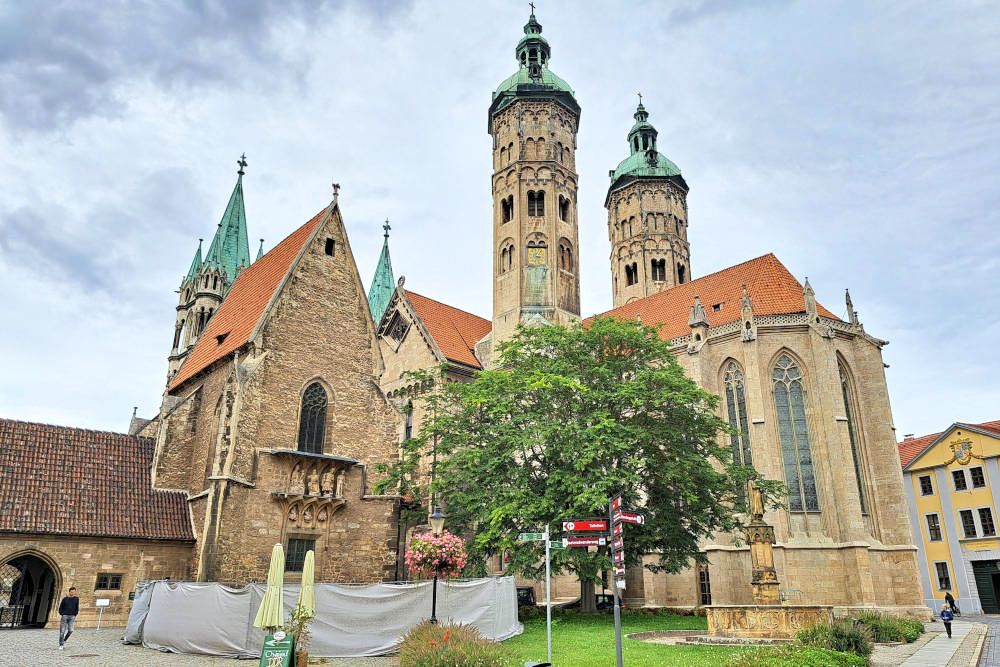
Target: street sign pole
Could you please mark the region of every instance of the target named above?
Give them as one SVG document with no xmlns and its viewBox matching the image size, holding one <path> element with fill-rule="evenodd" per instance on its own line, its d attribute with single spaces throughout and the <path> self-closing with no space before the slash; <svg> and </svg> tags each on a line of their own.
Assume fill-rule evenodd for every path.
<svg viewBox="0 0 1000 667">
<path fill-rule="evenodd" d="M 616 581 L 613 588 L 614 592 L 614 616 L 616 649 L 616 663 L 617 667 L 623 667 L 622 637 L 621 630 L 621 613 L 620 609 L 621 603 L 620 589 Z M 613 525 L 613 517 L 614 509 L 613 507 L 614 499 L 609 499 L 608 509 L 609 527 Z"/>
<path fill-rule="evenodd" d="M 544 530 L 545 548 L 545 587 L 546 609 L 547 654 L 547 662 L 552 663 L 551 613 L 550 582 L 550 552 L 551 546 L 550 539 L 549 526 L 547 523 Z"/>
</svg>

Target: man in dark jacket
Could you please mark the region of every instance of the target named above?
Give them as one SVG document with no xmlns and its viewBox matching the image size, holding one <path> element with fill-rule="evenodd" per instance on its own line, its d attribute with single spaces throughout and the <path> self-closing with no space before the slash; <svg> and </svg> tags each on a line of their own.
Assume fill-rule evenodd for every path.
<svg viewBox="0 0 1000 667">
<path fill-rule="evenodd" d="M 59 647 L 62 651 L 66 641 L 75 629 L 76 617 L 79 611 L 79 599 L 77 596 L 75 587 L 71 587 L 68 592 L 68 595 L 61 600 L 58 611 L 60 615 Z"/>
</svg>

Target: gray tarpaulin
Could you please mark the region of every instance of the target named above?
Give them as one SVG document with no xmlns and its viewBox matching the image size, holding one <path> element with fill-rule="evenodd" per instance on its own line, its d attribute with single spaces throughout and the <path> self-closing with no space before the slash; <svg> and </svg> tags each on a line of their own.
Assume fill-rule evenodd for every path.
<svg viewBox="0 0 1000 667">
<path fill-rule="evenodd" d="M 263 634 L 251 624 L 263 596 L 264 585 L 252 584 L 242 589 L 232 589 L 216 583 L 185 583 L 158 581 L 138 588 L 126 630 L 126 641 L 165 651 L 249 658 L 258 656 Z M 382 655 L 396 650 L 402 637 L 410 628 L 429 617 L 431 604 L 431 581 L 390 584 L 316 584 L 316 616 L 311 627 L 310 654 L 320 657 L 348 657 Z M 517 603 L 513 577 L 498 577 L 438 583 L 437 616 L 441 622 L 473 625 L 487 638 L 500 641 L 521 633 L 523 628 L 517 619 Z M 298 598 L 299 585 L 284 585 L 284 607 L 286 619 Z"/>
</svg>

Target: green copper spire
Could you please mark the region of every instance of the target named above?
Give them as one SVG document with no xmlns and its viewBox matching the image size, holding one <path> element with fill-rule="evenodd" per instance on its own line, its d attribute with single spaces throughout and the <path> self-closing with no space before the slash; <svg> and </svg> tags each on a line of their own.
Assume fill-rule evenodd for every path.
<svg viewBox="0 0 1000 667">
<path fill-rule="evenodd" d="M 489 118 L 518 98 L 541 98 L 556 99 L 577 115 L 581 110 L 574 96 L 574 92 L 567 82 L 556 75 L 549 68 L 551 47 L 542 35 L 542 25 L 537 21 L 533 8 L 527 24 L 524 27 L 524 35 L 516 46 L 515 53 L 518 64 L 518 71 L 500 84 L 494 93 Z"/>
<path fill-rule="evenodd" d="M 202 256 L 202 247 L 203 239 L 199 238 L 199 244 L 188 272 L 187 273 L 183 282 L 186 282 L 195 279 L 200 271 L 203 263 Z"/>
<path fill-rule="evenodd" d="M 228 283 L 232 284 L 238 272 L 249 265 L 250 261 L 242 183 L 242 179 L 247 162 L 243 154 L 238 162 L 239 168 L 237 182 L 204 261 L 205 266 L 213 268 L 221 268 L 226 275 Z"/>
<path fill-rule="evenodd" d="M 642 103 L 640 93 L 638 106 L 634 115 L 635 123 L 629 132 L 627 138 L 631 154 L 617 166 L 610 174 L 612 190 L 624 179 L 630 181 L 639 178 L 673 177 L 681 178 L 680 169 L 664 155 L 658 152 L 656 144 L 657 132 L 654 126 L 648 122 L 649 115 Z"/>
<path fill-rule="evenodd" d="M 388 218 L 383 226 L 384 232 L 384 242 L 379 260 L 368 294 L 369 307 L 374 321 L 378 323 L 389 304 L 395 288 L 395 281 L 392 269 L 388 245 L 389 231 L 391 229 Z"/>
</svg>

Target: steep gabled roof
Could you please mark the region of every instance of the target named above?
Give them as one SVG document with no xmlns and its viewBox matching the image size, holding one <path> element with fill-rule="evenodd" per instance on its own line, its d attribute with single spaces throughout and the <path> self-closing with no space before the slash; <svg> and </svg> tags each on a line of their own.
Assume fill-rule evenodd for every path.
<svg viewBox="0 0 1000 667">
<path fill-rule="evenodd" d="M 283 282 L 285 277 L 329 209 L 325 208 L 247 268 L 243 269 L 196 344 L 168 386 L 168 390 L 172 391 L 213 363 L 229 355 L 247 343 L 264 315 L 273 295 Z"/>
<path fill-rule="evenodd" d="M 752 301 L 754 316 L 799 313 L 805 312 L 805 302 L 802 285 L 774 255 L 770 253 L 635 301 L 606 312 L 602 316 L 634 320 L 638 317 L 646 325 L 661 325 L 660 336 L 666 340 L 690 334 L 688 321 L 695 295 L 699 297 L 705 309 L 710 326 L 714 327 L 741 320 L 742 285 L 746 285 Z M 822 316 L 834 319 L 840 319 L 824 307 L 817 303 L 817 311 Z"/>
<path fill-rule="evenodd" d="M 407 299 L 438 347 L 448 360 L 480 369 L 481 365 L 473 353 L 475 344 L 491 331 L 491 322 L 478 316 L 410 291 L 406 289 L 405 294 Z"/>
<path fill-rule="evenodd" d="M 151 479 L 151 467 L 155 444 L 152 440 L 123 434 L 0 419 L 0 470 L 3 474 L 0 490 L 0 532 L 97 536 L 157 540 L 194 541 L 186 495 L 182 492 L 153 490 Z"/>
<path fill-rule="evenodd" d="M 978 424 L 954 423 L 944 431 L 918 437 L 906 438 L 897 444 L 900 458 L 901 466 L 905 469 L 921 455 L 939 441 L 941 437 L 957 428 L 964 428 L 969 430 L 985 432 L 1000 436 L 1000 420 Z"/>
</svg>

